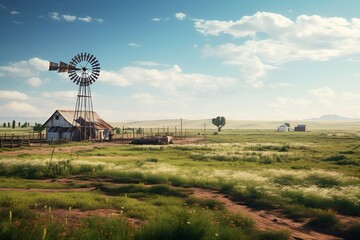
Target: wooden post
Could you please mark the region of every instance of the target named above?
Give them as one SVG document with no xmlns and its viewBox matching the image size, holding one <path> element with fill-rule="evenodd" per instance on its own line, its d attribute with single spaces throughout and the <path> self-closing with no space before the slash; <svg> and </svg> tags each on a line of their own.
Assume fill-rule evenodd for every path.
<svg viewBox="0 0 360 240">
<path fill-rule="evenodd" d="M 182 127 L 183 124 L 182 119 L 181 117 L 181 125 L 180 134 L 182 138 L 183 132 L 183 128 L 182 130 L 183 125 Z"/>
<path fill-rule="evenodd" d="M 2 148 L 3 142 L 3 138 L 1 136 L 0 138 L 0 148 Z"/>
<path fill-rule="evenodd" d="M 177 129 L 175 125 L 175 137 L 177 134 Z"/>
<path fill-rule="evenodd" d="M 124 137 L 124 127 L 123 125 L 122 134 L 122 140 Z"/>
<path fill-rule="evenodd" d="M 159 136 L 160 135 L 159 132 L 159 128 L 158 126 L 158 131 L 157 135 Z"/>
<path fill-rule="evenodd" d="M 150 133 L 152 137 L 153 136 L 153 132 L 151 127 L 150 129 Z"/>
</svg>

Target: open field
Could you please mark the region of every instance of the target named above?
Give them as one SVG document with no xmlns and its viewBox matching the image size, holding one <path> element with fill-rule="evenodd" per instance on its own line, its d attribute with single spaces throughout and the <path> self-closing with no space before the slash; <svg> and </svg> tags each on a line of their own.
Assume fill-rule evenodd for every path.
<svg viewBox="0 0 360 240">
<path fill-rule="evenodd" d="M 343 130 L 360 131 L 360 122 L 356 120 L 348 120 L 342 121 L 330 120 L 326 121 L 322 120 L 310 120 L 282 121 L 254 121 L 232 120 L 227 120 L 224 129 L 255 129 L 253 130 L 262 129 L 269 129 L 276 130 L 278 126 L 286 122 L 290 123 L 292 128 L 299 124 L 306 124 L 310 131 L 317 130 Z M 165 127 L 173 128 L 177 127 L 179 130 L 181 124 L 179 119 L 171 119 L 167 120 L 139 121 L 112 122 L 112 126 L 120 128 L 124 126 L 127 127 L 132 127 L 136 128 L 140 127 L 145 128 L 152 128 Z M 206 128 L 210 131 L 212 130 L 215 131 L 216 127 L 211 123 L 211 119 L 205 119 L 191 120 L 183 119 L 183 129 L 204 129 L 204 123 Z"/>
<path fill-rule="evenodd" d="M 316 130 L 309 132 L 295 132 L 279 133 L 272 130 L 224 130 L 218 135 L 209 135 L 196 139 L 195 144 L 184 144 L 184 140 L 177 140 L 173 145 L 159 146 L 142 145 L 138 146 L 110 143 L 80 143 L 26 148 L 0 149 L 0 239 L 289 239 L 357 239 L 360 233 L 360 140 L 358 132 L 346 130 Z"/>
</svg>

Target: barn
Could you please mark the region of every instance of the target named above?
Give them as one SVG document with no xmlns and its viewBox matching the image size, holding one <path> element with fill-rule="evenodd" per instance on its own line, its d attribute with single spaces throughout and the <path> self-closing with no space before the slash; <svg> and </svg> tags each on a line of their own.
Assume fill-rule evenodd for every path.
<svg viewBox="0 0 360 240">
<path fill-rule="evenodd" d="M 307 129 L 306 125 L 298 125 L 294 128 L 294 132 L 295 131 L 305 132 Z"/>
<path fill-rule="evenodd" d="M 93 134 L 91 135 L 95 136 L 95 140 L 106 140 L 110 138 L 110 131 L 114 128 L 102 119 L 100 117 L 96 112 L 93 112 L 94 118 L 94 123 L 88 123 L 79 118 L 77 121 L 73 121 L 75 115 L 75 111 L 69 110 L 56 110 L 51 116 L 43 125 L 46 130 L 46 141 L 69 140 L 79 140 L 80 131 L 84 124 L 92 124 Z"/>
</svg>

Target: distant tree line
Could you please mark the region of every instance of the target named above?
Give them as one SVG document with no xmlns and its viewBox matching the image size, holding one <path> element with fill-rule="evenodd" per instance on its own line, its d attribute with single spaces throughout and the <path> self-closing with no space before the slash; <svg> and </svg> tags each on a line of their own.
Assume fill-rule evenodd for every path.
<svg viewBox="0 0 360 240">
<path fill-rule="evenodd" d="M 2 126 L 4 127 L 2 128 L 11 128 L 15 129 L 16 127 L 16 122 L 14 119 L 12 122 L 12 125 L 9 121 L 8 123 L 4 122 Z M 28 128 L 30 127 L 30 123 L 29 122 L 25 122 L 22 124 L 21 124 L 20 120 L 17 125 L 17 127 L 22 128 Z"/>
</svg>

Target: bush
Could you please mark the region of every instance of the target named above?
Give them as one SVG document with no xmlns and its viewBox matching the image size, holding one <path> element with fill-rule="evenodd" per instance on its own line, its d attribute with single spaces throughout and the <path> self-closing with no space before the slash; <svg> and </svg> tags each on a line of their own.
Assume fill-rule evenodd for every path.
<svg viewBox="0 0 360 240">
<path fill-rule="evenodd" d="M 360 223 L 358 222 L 359 223 L 354 223 L 346 232 L 345 234 L 346 238 L 344 239 L 353 240 L 357 240 L 360 235 Z"/>
<path fill-rule="evenodd" d="M 336 214 L 333 210 L 329 209 L 327 210 L 319 210 L 319 211 L 315 217 L 310 220 L 308 224 L 314 226 L 324 228 L 332 228 L 337 224 L 340 222 L 336 216 Z"/>
</svg>

